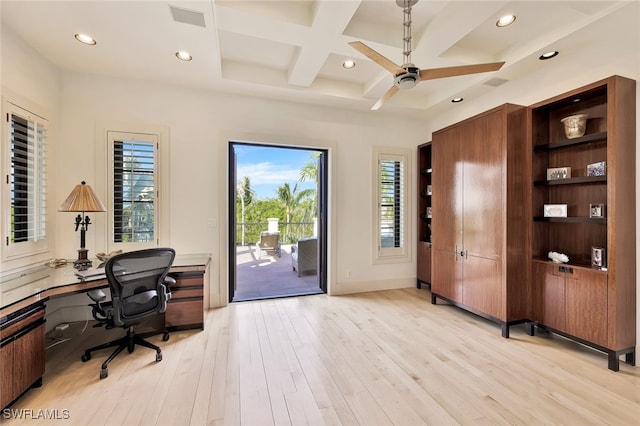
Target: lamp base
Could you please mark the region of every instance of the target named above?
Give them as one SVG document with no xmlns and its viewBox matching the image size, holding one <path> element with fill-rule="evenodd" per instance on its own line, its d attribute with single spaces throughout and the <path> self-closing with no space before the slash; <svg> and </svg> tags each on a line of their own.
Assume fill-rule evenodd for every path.
<svg viewBox="0 0 640 426">
<path fill-rule="evenodd" d="M 74 268 L 80 270 L 84 270 L 88 269 L 93 266 L 92 265 L 92 261 L 88 258 L 88 250 L 86 249 L 79 249 L 78 252 L 78 258 L 74 263 Z"/>
</svg>

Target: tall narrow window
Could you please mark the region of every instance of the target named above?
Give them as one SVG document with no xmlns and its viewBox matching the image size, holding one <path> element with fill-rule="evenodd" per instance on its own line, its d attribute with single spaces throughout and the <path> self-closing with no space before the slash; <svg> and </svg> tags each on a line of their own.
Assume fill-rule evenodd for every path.
<svg viewBox="0 0 640 426">
<path fill-rule="evenodd" d="M 155 135 L 111 133 L 110 143 L 111 149 L 112 171 L 110 181 L 112 230 L 112 243 L 116 245 L 131 243 L 141 246 L 155 246 L 157 239 L 157 197 L 158 193 L 157 178 L 157 143 Z"/>
<path fill-rule="evenodd" d="M 407 207 L 408 201 L 407 195 L 408 191 L 407 166 L 409 159 L 408 153 L 394 148 L 384 149 L 375 149 L 374 157 L 376 166 L 375 173 L 376 202 L 374 223 L 375 247 L 377 247 L 376 261 L 408 261 L 409 254 L 407 240 L 408 211 Z"/>
<path fill-rule="evenodd" d="M 7 221 L 4 225 L 5 233 L 5 257 L 34 254 L 47 249 L 47 178 L 46 174 L 47 162 L 47 123 L 45 119 L 7 102 L 6 107 L 7 135 L 5 144 L 8 162 L 7 173 L 5 177 L 6 189 L 4 193 L 8 201 L 4 207 L 8 213 L 5 217 Z"/>
</svg>

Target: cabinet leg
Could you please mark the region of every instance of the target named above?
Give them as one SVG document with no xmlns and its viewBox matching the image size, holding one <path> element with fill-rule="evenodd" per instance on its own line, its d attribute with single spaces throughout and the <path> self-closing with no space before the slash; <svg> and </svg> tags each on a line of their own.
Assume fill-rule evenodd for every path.
<svg viewBox="0 0 640 426">
<path fill-rule="evenodd" d="M 504 322 L 501 326 L 501 333 L 503 338 L 509 338 L 509 325 L 505 323 Z"/>
<path fill-rule="evenodd" d="M 436 296 L 432 294 L 431 297 L 431 304 L 435 305 L 436 303 Z"/>
<path fill-rule="evenodd" d="M 419 280 L 418 279 L 416 285 L 418 289 L 421 289 L 422 285 L 421 286 L 421 281 Z"/>
<path fill-rule="evenodd" d="M 608 353 L 608 368 L 611 370 L 616 372 L 619 371 L 619 359 L 617 354 L 616 351 L 612 351 Z"/>
<path fill-rule="evenodd" d="M 527 322 L 525 325 L 526 329 L 526 333 L 530 336 L 534 336 L 535 334 L 535 330 L 534 323 L 532 322 Z"/>
<path fill-rule="evenodd" d="M 37 388 L 41 387 L 43 383 L 43 379 L 41 375 L 41 377 L 33 383 L 32 388 Z"/>
<path fill-rule="evenodd" d="M 630 365 L 633 366 L 635 366 L 635 349 L 631 352 L 629 352 L 625 354 L 625 362 Z"/>
</svg>

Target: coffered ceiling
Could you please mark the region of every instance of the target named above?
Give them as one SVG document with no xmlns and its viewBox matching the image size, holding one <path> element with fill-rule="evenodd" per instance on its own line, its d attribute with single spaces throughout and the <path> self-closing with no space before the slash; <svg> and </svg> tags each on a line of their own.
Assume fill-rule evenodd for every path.
<svg viewBox="0 0 640 426">
<path fill-rule="evenodd" d="M 348 42 L 360 40 L 400 66 L 403 62 L 403 12 L 394 0 L 271 0 L 143 1 L 42 1 L 2 0 L 1 21 L 41 54 L 61 69 L 181 85 L 204 90 L 214 90 L 367 111 L 393 84 L 393 75 L 349 46 Z M 413 63 L 420 68 L 432 68 L 488 62 L 506 61 L 500 71 L 420 82 L 414 89 L 400 91 L 378 112 L 432 112 L 451 107 L 450 98 L 479 96 L 495 89 L 496 85 L 526 76 L 542 67 L 556 67 L 562 72 L 563 60 L 582 61 L 586 67 L 602 54 L 638 55 L 638 1 L 420 1 L 412 7 Z M 517 15 L 515 23 L 503 29 L 495 25 L 497 19 L 508 12 Z M 95 46 L 83 45 L 74 39 L 75 33 L 88 33 L 98 41 Z M 540 61 L 537 57 L 549 50 L 560 50 L 560 56 L 549 61 Z M 174 57 L 177 50 L 188 50 L 194 58 L 188 63 Z M 341 66 L 346 59 L 354 59 L 357 66 L 349 71 Z"/>
</svg>

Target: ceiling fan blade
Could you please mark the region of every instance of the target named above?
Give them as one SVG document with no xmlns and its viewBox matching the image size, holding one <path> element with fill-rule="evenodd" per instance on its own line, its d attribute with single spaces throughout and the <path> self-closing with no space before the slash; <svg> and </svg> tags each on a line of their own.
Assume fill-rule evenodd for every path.
<svg viewBox="0 0 640 426">
<path fill-rule="evenodd" d="M 429 69 L 420 70 L 420 76 L 421 80 L 426 80 L 458 76 L 470 74 L 481 73 L 499 70 L 504 64 L 504 62 L 496 62 L 494 63 L 489 63 L 469 65 L 449 67 Z"/>
<path fill-rule="evenodd" d="M 398 87 L 394 85 L 393 85 L 372 107 L 371 110 L 377 110 L 390 98 L 396 93 L 399 91 Z"/>
<path fill-rule="evenodd" d="M 391 72 L 395 75 L 404 72 L 402 68 L 390 60 L 361 42 L 359 41 L 355 41 L 348 44 L 384 68 Z"/>
</svg>

